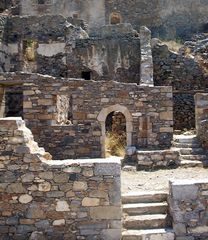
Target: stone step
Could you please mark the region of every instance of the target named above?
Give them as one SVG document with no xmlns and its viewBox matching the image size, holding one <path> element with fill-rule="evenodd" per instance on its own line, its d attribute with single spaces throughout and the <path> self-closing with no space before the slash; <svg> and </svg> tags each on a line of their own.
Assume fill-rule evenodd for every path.
<svg viewBox="0 0 208 240">
<path fill-rule="evenodd" d="M 180 163 L 180 167 L 186 168 L 193 167 L 203 167 L 204 166 L 203 162 L 199 161 L 189 160 L 182 160 Z"/>
<path fill-rule="evenodd" d="M 123 206 L 123 212 L 128 214 L 129 215 L 149 214 L 163 214 L 167 213 L 168 207 L 168 206 L 167 202 L 161 202 L 159 203 L 143 203 L 125 204 Z"/>
<path fill-rule="evenodd" d="M 178 148 L 200 148 L 201 146 L 201 144 L 199 143 L 183 143 L 173 142 L 172 146 L 173 144 L 173 147 Z"/>
<path fill-rule="evenodd" d="M 182 160 L 197 161 L 203 161 L 207 160 L 208 157 L 205 155 L 181 155 L 180 158 L 181 162 Z"/>
<path fill-rule="evenodd" d="M 146 229 L 163 228 L 168 227 L 168 219 L 167 214 L 151 214 L 147 215 L 131 216 L 126 216 L 123 222 L 123 227 L 126 229 L 138 229 L 136 230 L 142 229 Z"/>
<path fill-rule="evenodd" d="M 181 148 L 179 151 L 181 155 L 195 155 L 204 154 L 204 150 L 201 148 Z"/>
<path fill-rule="evenodd" d="M 146 239 L 157 240 L 173 240 L 175 239 L 175 235 L 174 234 L 173 229 L 167 229 L 163 228 L 161 229 L 157 229 L 139 230 L 129 230 L 123 231 L 122 236 L 122 240 L 142 240 Z"/>
<path fill-rule="evenodd" d="M 188 144 L 186 143 L 190 144 L 194 143 L 198 143 L 198 137 L 197 139 L 196 135 L 187 135 L 189 136 L 183 135 L 175 135 L 173 138 L 174 142 L 183 143 Z"/>
<path fill-rule="evenodd" d="M 167 192 L 161 191 L 154 191 L 150 192 L 133 192 L 127 193 L 122 195 L 122 202 L 123 204 L 138 203 L 147 203 L 162 202 L 167 201 Z"/>
</svg>

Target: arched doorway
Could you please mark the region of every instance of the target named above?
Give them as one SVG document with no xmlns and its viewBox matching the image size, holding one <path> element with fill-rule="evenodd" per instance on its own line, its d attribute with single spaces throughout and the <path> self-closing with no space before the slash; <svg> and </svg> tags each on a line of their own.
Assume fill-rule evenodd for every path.
<svg viewBox="0 0 208 240">
<path fill-rule="evenodd" d="M 128 109 L 124 106 L 117 104 L 116 105 L 110 106 L 102 109 L 97 118 L 101 125 L 102 131 L 101 141 L 102 149 L 102 157 L 106 157 L 105 147 L 106 145 L 106 120 L 109 114 L 113 113 L 114 112 L 119 112 L 125 116 L 126 124 L 125 126 L 126 130 L 126 146 L 131 146 L 132 144 L 132 136 L 133 126 L 132 124 L 133 120 L 131 115 Z"/>
<path fill-rule="evenodd" d="M 106 138 L 105 147 L 106 157 L 115 156 L 123 157 L 125 156 L 126 138 L 126 119 L 124 115 L 120 112 L 119 111 L 116 111 L 109 113 L 107 117 L 105 122 L 106 134 Z"/>
</svg>

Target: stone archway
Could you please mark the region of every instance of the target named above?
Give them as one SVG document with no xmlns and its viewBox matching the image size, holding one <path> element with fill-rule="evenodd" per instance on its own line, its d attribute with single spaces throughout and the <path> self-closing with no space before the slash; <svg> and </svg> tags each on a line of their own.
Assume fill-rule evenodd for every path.
<svg viewBox="0 0 208 240">
<path fill-rule="evenodd" d="M 105 122 L 107 117 L 109 113 L 116 111 L 118 111 L 122 113 L 125 116 L 126 120 L 126 132 L 127 142 L 127 146 L 131 146 L 132 145 L 132 141 L 133 123 L 132 125 L 133 119 L 131 115 L 131 114 L 127 108 L 128 107 L 123 106 L 119 104 L 116 104 L 102 109 L 97 118 L 101 125 L 102 133 L 101 139 L 102 151 L 102 157 L 106 158 L 105 157 L 105 149 L 106 133 L 106 129 Z"/>
</svg>

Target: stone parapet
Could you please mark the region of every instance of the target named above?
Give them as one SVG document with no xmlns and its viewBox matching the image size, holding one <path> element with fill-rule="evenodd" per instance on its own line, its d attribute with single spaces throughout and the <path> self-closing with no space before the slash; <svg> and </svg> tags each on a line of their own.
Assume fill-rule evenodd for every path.
<svg viewBox="0 0 208 240">
<path fill-rule="evenodd" d="M 179 152 L 175 150 L 168 149 L 166 150 L 153 150 L 147 151 L 149 150 L 141 151 L 140 150 L 136 152 L 137 156 L 137 163 L 138 169 L 145 169 L 170 168 L 177 167 L 179 164 Z"/>
</svg>

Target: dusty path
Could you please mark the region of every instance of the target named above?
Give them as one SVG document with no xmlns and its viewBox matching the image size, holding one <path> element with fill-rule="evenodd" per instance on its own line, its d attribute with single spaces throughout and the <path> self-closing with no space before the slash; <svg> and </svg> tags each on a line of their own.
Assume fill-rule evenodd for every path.
<svg viewBox="0 0 208 240">
<path fill-rule="evenodd" d="M 122 171 L 122 177 L 121 175 L 122 185 L 122 192 L 136 191 L 139 190 L 143 191 L 150 190 L 163 190 L 168 191 L 168 186 L 169 180 L 180 179 L 201 179 L 208 178 L 208 169 L 200 168 L 187 168 L 189 169 L 181 168 L 177 168 L 179 169 L 163 170 L 159 170 L 150 172 L 144 171 L 132 172 L 128 172 Z"/>
</svg>

